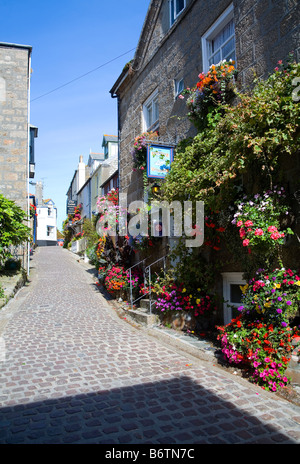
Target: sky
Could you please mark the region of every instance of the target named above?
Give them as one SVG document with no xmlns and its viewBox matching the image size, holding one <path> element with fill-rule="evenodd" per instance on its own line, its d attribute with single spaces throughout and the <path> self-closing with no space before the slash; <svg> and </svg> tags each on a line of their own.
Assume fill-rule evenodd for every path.
<svg viewBox="0 0 300 464">
<path fill-rule="evenodd" d="M 31 181 L 43 183 L 44 199 L 52 198 L 58 211 L 58 229 L 62 229 L 62 223 L 66 217 L 66 194 L 81 155 L 87 164 L 90 152 L 103 153 L 102 142 L 104 134 L 117 135 L 117 101 L 111 97 L 110 90 L 120 74 L 125 64 L 133 58 L 148 9 L 151 0 L 0 0 L 0 42 L 12 43 L 32 46 L 30 97 L 30 123 L 38 128 L 38 136 L 35 140 L 35 178 Z M 31 185 L 30 193 L 35 193 L 35 186 Z"/>
</svg>

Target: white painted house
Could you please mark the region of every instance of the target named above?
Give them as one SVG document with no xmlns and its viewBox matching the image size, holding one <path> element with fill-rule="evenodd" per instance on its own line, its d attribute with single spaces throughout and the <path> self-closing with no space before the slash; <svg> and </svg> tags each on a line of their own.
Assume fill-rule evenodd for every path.
<svg viewBox="0 0 300 464">
<path fill-rule="evenodd" d="M 53 201 L 51 199 L 43 201 L 42 205 L 38 205 L 37 210 L 37 246 L 53 246 L 57 244 L 57 209 Z"/>
</svg>

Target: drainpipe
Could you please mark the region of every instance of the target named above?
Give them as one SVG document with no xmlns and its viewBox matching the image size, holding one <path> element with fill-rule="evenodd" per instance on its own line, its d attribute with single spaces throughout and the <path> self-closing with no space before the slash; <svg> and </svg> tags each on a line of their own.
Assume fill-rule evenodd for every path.
<svg viewBox="0 0 300 464">
<path fill-rule="evenodd" d="M 120 196 L 120 109 L 119 111 L 120 105 L 120 96 L 116 94 L 111 93 L 111 97 L 113 98 L 117 98 L 117 124 L 118 142 L 118 193 Z"/>
<path fill-rule="evenodd" d="M 30 89 L 31 77 L 31 49 L 29 49 L 28 66 L 28 114 L 27 118 L 28 118 L 27 124 L 28 128 L 27 127 L 28 135 L 27 156 L 27 213 L 28 217 L 30 217 L 30 213 L 29 182 L 29 164 L 30 158 L 29 160 L 30 154 L 30 95 L 31 87 Z M 29 277 L 30 270 L 30 237 L 27 243 L 27 274 Z"/>
</svg>

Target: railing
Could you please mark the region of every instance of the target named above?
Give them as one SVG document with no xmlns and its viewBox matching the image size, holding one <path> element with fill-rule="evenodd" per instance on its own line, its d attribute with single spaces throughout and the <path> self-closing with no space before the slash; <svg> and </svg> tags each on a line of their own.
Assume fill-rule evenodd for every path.
<svg viewBox="0 0 300 464">
<path fill-rule="evenodd" d="M 144 282 L 145 280 L 145 271 L 144 266 L 147 259 L 148 258 L 145 258 L 128 269 L 127 272 L 129 272 L 130 286 L 130 299 L 131 309 L 133 309 L 133 305 L 138 301 L 144 297 L 144 294 L 133 301 L 132 276 L 132 269 L 142 264 L 143 270 Z"/>
<path fill-rule="evenodd" d="M 75 240 L 71 245 L 71 250 L 72 252 L 77 254 L 78 253 L 85 251 L 86 247 L 86 240 L 85 238 L 81 238 L 83 239 Z"/>
<path fill-rule="evenodd" d="M 142 264 L 143 271 L 144 283 L 145 289 L 147 285 L 149 289 L 148 293 L 149 297 L 149 309 L 150 315 L 152 312 L 152 305 L 151 282 L 151 268 L 156 264 L 162 261 L 163 261 L 163 266 L 164 274 L 166 271 L 166 262 L 167 256 L 163 256 L 165 257 L 160 258 L 152 263 L 146 267 L 145 266 L 145 262 L 146 262 L 148 258 L 146 258 L 143 260 L 137 263 L 127 270 L 128 273 L 129 271 L 130 287 L 130 299 L 131 309 L 133 309 L 133 305 L 140 300 L 146 296 L 142 295 L 134 300 L 133 300 L 132 277 L 132 269 Z M 148 279 L 148 284 L 147 282 Z"/>
<path fill-rule="evenodd" d="M 164 275 L 166 271 L 166 262 L 167 256 L 163 256 L 165 257 L 160 258 L 145 268 L 145 279 L 148 272 L 149 291 L 149 311 L 151 315 L 152 313 L 152 302 L 151 283 L 151 267 L 158 263 L 158 262 L 163 261 L 163 265 Z"/>
</svg>

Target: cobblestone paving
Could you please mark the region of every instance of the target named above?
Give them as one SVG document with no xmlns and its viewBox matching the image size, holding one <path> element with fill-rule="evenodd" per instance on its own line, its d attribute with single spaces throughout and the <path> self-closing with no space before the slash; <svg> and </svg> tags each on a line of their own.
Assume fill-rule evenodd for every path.
<svg viewBox="0 0 300 464">
<path fill-rule="evenodd" d="M 30 443 L 45 444 L 57 443 L 150 444 L 212 444 L 216 443 L 237 444 L 251 443 L 292 444 L 300 443 L 300 408 L 223 371 L 164 344 L 120 319 L 99 293 L 90 275 L 69 252 L 59 247 L 39 248 L 34 257 L 35 276 L 29 286 L 23 289 L 0 313 L 0 339 L 5 350 L 0 357 L 0 444 Z"/>
</svg>

